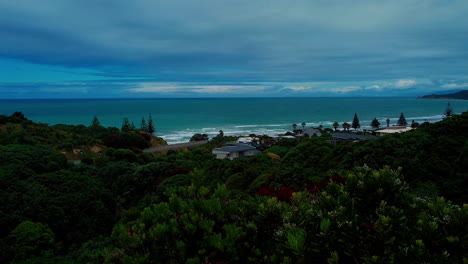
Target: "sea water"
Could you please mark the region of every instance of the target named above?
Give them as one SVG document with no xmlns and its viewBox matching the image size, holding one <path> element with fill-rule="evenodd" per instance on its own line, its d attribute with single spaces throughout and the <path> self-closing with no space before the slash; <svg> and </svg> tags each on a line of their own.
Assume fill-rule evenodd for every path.
<svg viewBox="0 0 468 264">
<path fill-rule="evenodd" d="M 27 118 L 37 122 L 52 124 L 79 124 L 90 125 L 93 117 L 97 116 L 102 126 L 114 126 L 120 128 L 123 118 L 127 117 L 138 128 L 143 117 L 147 121 L 150 112 L 156 127 L 156 135 L 162 137 L 170 143 L 187 142 L 194 133 L 204 133 L 212 137 L 218 134 L 222 129 L 225 135 L 267 134 L 272 136 L 290 131 L 294 122 L 300 129 L 302 122 L 306 123 L 306 127 L 331 127 L 335 121 L 341 124 L 345 122 L 351 123 L 355 112 L 357 113 L 363 128 L 369 127 L 373 118 L 377 118 L 383 126 L 388 117 L 394 125 L 403 112 L 408 122 L 433 122 L 441 120 L 448 101 L 444 100 L 424 100 L 409 98 L 223 98 L 161 99 L 48 99 L 26 100 L 0 100 L 0 114 L 9 115 L 16 111 L 22 111 Z M 451 105 L 455 113 L 460 113 L 468 110 L 468 101 L 458 100 L 450 100 Z"/>
</svg>

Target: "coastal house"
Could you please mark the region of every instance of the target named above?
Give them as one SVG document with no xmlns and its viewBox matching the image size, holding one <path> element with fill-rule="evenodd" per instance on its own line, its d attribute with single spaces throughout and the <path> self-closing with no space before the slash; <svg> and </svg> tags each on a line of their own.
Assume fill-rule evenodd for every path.
<svg viewBox="0 0 468 264">
<path fill-rule="evenodd" d="M 320 130 L 316 128 L 307 128 L 303 131 L 303 135 L 307 135 L 306 134 L 311 137 L 314 135 L 316 135 L 318 137 L 322 136 L 322 134 Z"/>
<path fill-rule="evenodd" d="M 229 143 L 219 148 L 212 149 L 212 153 L 215 154 L 217 159 L 223 159 L 227 158 L 231 160 L 241 157 L 247 157 L 255 155 L 262 153 L 259 151 L 254 147 L 250 145 L 239 143 Z"/>
</svg>

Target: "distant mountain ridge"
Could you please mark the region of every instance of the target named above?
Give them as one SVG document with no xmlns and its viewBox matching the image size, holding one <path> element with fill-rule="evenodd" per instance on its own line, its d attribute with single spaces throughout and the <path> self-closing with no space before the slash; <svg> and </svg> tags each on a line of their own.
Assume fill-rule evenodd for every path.
<svg viewBox="0 0 468 264">
<path fill-rule="evenodd" d="M 447 94 L 434 94 L 417 97 L 417 99 L 451 99 L 468 100 L 468 90 L 463 90 L 458 92 Z"/>
</svg>

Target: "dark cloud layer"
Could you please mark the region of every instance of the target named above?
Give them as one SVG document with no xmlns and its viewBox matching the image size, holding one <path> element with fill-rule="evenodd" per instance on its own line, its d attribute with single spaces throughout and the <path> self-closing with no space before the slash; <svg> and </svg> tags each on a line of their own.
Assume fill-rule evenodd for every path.
<svg viewBox="0 0 468 264">
<path fill-rule="evenodd" d="M 0 58 L 18 59 L 36 64 L 53 65 L 68 68 L 90 68 L 104 80 L 120 78 L 142 78 L 150 81 L 179 82 L 343 82 L 344 87 L 350 82 L 420 79 L 430 80 L 432 90 L 435 79 L 439 80 L 441 89 L 451 82 L 463 82 L 468 74 L 468 18 L 468 0 L 448 0 L 318 1 L 276 1 L 162 0 L 111 1 L 95 0 L 45 0 L 40 2 L 29 0 L 0 0 Z M 141 83 L 125 87 L 126 92 Z M 0 80 L 6 88 L 8 81 Z M 118 84 L 115 90 L 124 91 Z M 87 90 L 93 94 L 92 85 Z M 115 84 L 110 80 L 108 86 Z"/>
</svg>

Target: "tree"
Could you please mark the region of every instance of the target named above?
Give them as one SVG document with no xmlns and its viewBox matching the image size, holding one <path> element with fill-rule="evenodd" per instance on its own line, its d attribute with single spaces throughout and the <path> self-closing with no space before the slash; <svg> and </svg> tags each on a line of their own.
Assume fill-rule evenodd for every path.
<svg viewBox="0 0 468 264">
<path fill-rule="evenodd" d="M 43 224 L 29 221 L 23 221 L 11 232 L 10 237 L 14 242 L 14 248 L 15 254 L 17 259 L 21 259 L 30 257 L 35 255 L 39 256 L 47 254 L 48 250 L 49 255 L 53 249 L 55 239 L 54 234 L 49 227 Z"/>
<path fill-rule="evenodd" d="M 224 133 L 223 130 L 220 130 L 218 136 L 220 137 L 224 137 Z"/>
<path fill-rule="evenodd" d="M 301 125 L 303 129 L 304 131 L 305 129 L 306 123 L 304 122 L 303 121 Z"/>
<path fill-rule="evenodd" d="M 99 121 L 97 117 L 98 116 L 94 116 L 93 120 L 92 121 L 91 127 L 99 127 L 101 126 Z"/>
<path fill-rule="evenodd" d="M 143 116 L 141 123 L 140 130 L 146 132 L 147 132 L 148 128 L 146 121 Z"/>
<path fill-rule="evenodd" d="M 450 102 L 448 102 L 447 106 L 444 112 L 445 118 L 450 118 L 453 114 L 453 110 L 450 104 Z"/>
<path fill-rule="evenodd" d="M 407 126 L 407 122 L 405 118 L 403 113 L 402 112 L 397 123 L 398 126 Z"/>
<path fill-rule="evenodd" d="M 194 134 L 191 138 L 190 140 L 191 142 L 196 141 L 203 141 L 208 140 L 208 136 L 207 134 L 203 134 L 197 133 L 198 134 Z"/>
<path fill-rule="evenodd" d="M 386 120 L 387 127 L 389 127 L 390 123 L 390 119 L 388 117 Z"/>
<path fill-rule="evenodd" d="M 136 128 L 133 121 L 132 121 L 130 125 L 130 130 L 134 131 Z"/>
<path fill-rule="evenodd" d="M 122 132 L 127 132 L 131 130 L 131 125 L 128 118 L 126 116 L 123 120 L 122 126 L 121 129 Z"/>
<path fill-rule="evenodd" d="M 293 125 L 292 123 L 293 130 L 296 130 L 297 126 L 298 125 L 294 123 Z"/>
<path fill-rule="evenodd" d="M 360 128 L 360 123 L 356 112 L 355 114 L 352 122 L 352 126 L 351 124 L 352 128 L 354 128 L 355 130 L 359 128 Z"/>
<path fill-rule="evenodd" d="M 338 122 L 334 122 L 333 125 L 335 131 L 337 131 L 338 126 L 339 128 L 339 123 Z"/>
<path fill-rule="evenodd" d="M 416 128 L 420 126 L 420 124 L 419 123 L 414 121 L 415 120 L 412 120 L 411 127 L 412 128 Z"/>
<path fill-rule="evenodd" d="M 153 121 L 151 113 L 149 113 L 148 123 L 147 130 L 148 133 L 153 134 L 155 131 L 156 133 L 156 131 Z"/>
<path fill-rule="evenodd" d="M 342 126 L 345 131 L 349 131 L 349 129 L 351 126 L 346 122 L 345 121 L 342 125 Z"/>
<path fill-rule="evenodd" d="M 371 123 L 371 126 L 374 128 L 379 128 L 380 124 L 380 123 L 375 117 Z"/>
</svg>

